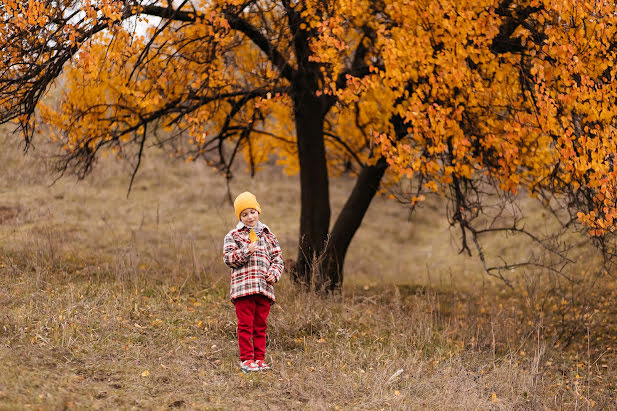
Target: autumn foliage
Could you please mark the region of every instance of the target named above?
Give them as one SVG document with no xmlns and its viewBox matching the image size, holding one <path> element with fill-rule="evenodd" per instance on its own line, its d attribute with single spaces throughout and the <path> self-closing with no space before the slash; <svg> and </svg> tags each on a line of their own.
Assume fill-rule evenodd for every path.
<svg viewBox="0 0 617 411">
<path fill-rule="evenodd" d="M 358 175 L 358 190 L 350 197 L 349 208 L 362 199 L 364 211 L 385 175 L 389 182 L 411 179 L 413 188 L 406 199 L 414 205 L 429 193 L 441 193 L 452 200 L 452 222 L 474 235 L 473 221 L 483 210 L 476 200 L 488 184 L 505 193 L 528 192 L 567 214 L 563 224 L 583 223 L 605 248 L 617 216 L 615 150 L 617 15 L 611 2 L 583 1 L 464 0 L 447 2 L 400 0 L 205 1 L 175 5 L 111 1 L 17 2 L 1 1 L 0 52 L 0 115 L 3 122 L 18 121 L 28 141 L 32 136 L 36 110 L 66 150 L 64 166 L 85 175 L 101 152 L 122 155 L 128 145 L 143 147 L 150 138 L 161 144 L 181 141 L 173 150 L 191 160 L 202 158 L 228 172 L 233 161 L 242 152 L 254 172 L 274 154 L 290 173 L 300 171 L 303 200 L 299 257 L 309 264 L 329 237 L 332 241 L 331 282 L 340 284 L 345 251 L 363 215 L 342 212 L 329 236 L 330 217 L 327 177 L 344 171 Z M 63 97 L 60 105 L 43 104 L 41 99 L 54 81 L 62 84 Z M 144 31 L 141 19 L 158 19 Z"/>
</svg>

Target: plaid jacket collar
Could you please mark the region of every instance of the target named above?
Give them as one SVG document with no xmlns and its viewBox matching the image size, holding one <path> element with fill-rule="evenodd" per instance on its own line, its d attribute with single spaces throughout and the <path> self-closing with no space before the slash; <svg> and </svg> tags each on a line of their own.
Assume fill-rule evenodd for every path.
<svg viewBox="0 0 617 411">
<path fill-rule="evenodd" d="M 259 220 L 256 229 L 258 232 L 265 230 L 268 232 L 272 232 L 271 231 L 268 226 L 264 224 L 260 221 Z M 247 226 L 242 222 L 240 220 L 236 226 L 236 229 L 240 230 L 244 230 L 244 229 L 248 230 L 252 227 Z"/>
</svg>

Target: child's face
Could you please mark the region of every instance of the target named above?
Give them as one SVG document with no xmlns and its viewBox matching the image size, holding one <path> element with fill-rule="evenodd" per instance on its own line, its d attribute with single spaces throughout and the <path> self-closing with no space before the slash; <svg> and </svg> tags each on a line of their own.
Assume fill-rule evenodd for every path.
<svg viewBox="0 0 617 411">
<path fill-rule="evenodd" d="M 259 214 L 257 210 L 252 208 L 248 208 L 248 209 L 243 210 L 240 215 L 240 218 L 241 222 L 250 227 L 254 227 L 256 226 L 258 221 L 259 221 Z"/>
</svg>

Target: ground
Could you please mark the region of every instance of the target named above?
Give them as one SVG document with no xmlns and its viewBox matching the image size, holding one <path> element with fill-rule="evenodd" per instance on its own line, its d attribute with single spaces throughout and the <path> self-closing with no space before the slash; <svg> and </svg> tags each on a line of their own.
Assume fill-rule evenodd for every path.
<svg viewBox="0 0 617 411">
<path fill-rule="evenodd" d="M 16 137 L 6 134 L 0 158 L 0 409 L 157 409 L 170 408 L 211 409 L 607 409 L 617 400 L 616 368 L 617 308 L 614 277 L 602 271 L 594 251 L 581 244 L 567 278 L 550 272 L 523 270 L 509 274 L 513 287 L 485 274 L 477 258 L 458 254 L 458 238 L 445 219 L 443 201 L 429 200 L 409 219 L 407 207 L 382 196 L 376 199 L 349 250 L 342 293 L 327 297 L 297 288 L 286 277 L 276 286 L 277 300 L 269 319 L 268 358 L 274 370 L 247 375 L 240 373 L 233 310 L 227 298 L 229 273 L 221 258 L 223 236 L 236 223 L 224 179 L 202 163 L 186 163 L 151 148 L 128 198 L 130 164 L 112 158 L 102 159 L 91 176 L 80 182 L 67 175 L 55 182 L 49 145 L 43 144 L 23 156 Z M 250 180 L 239 168 L 229 187 L 233 193 L 249 190 L 256 194 L 263 208 L 262 218 L 279 237 L 286 259 L 295 258 L 298 233 L 299 209 L 298 176 L 283 176 L 274 164 Z M 331 188 L 334 216 L 354 183 L 345 176 L 333 180 Z M 530 244 L 509 238 L 495 238 L 493 252 L 528 253 Z M 529 224 L 542 220 L 541 211 L 533 211 Z"/>
</svg>

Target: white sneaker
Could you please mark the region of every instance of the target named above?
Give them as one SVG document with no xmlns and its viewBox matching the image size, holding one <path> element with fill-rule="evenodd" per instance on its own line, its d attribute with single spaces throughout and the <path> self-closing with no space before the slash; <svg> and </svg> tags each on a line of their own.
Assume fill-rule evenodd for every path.
<svg viewBox="0 0 617 411">
<path fill-rule="evenodd" d="M 257 371 L 261 370 L 260 369 L 260 367 L 252 360 L 244 360 L 246 361 L 242 361 L 240 366 L 240 370 L 245 373 Z"/>
<path fill-rule="evenodd" d="M 271 368 L 265 361 L 261 360 L 256 360 L 255 362 L 259 369 L 260 370 L 271 370 Z"/>
</svg>

